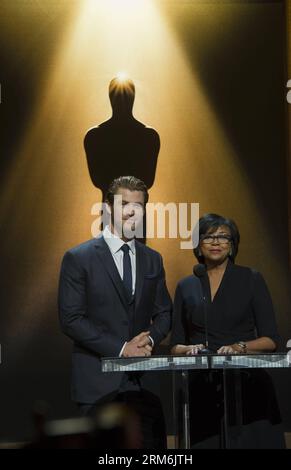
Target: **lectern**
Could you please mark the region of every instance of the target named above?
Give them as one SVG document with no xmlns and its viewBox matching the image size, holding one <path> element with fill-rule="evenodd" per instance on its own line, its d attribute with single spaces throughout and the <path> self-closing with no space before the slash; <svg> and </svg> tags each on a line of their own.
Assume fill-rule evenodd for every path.
<svg viewBox="0 0 291 470">
<path fill-rule="evenodd" d="M 218 354 L 186 356 L 158 356 L 126 358 L 102 358 L 102 370 L 105 374 L 106 372 L 153 371 L 170 371 L 173 375 L 173 405 L 176 401 L 175 394 L 175 376 L 178 372 L 182 377 L 182 386 L 183 396 L 182 403 L 183 429 L 183 448 L 190 448 L 189 404 L 189 371 L 194 370 L 209 370 L 222 369 L 223 377 L 223 390 L 224 406 L 223 429 L 223 448 L 229 448 L 228 415 L 228 385 L 227 383 L 228 371 L 232 370 L 265 368 L 263 369 L 278 368 L 291 368 L 291 356 L 286 353 L 266 353 L 262 354 L 250 354 L 222 355 Z M 233 373 L 236 407 L 239 413 L 241 413 L 242 407 L 239 374 Z"/>
</svg>

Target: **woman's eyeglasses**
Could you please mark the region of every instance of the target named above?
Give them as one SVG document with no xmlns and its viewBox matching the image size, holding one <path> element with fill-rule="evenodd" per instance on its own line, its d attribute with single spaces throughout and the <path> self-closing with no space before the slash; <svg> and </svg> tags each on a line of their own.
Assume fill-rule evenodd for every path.
<svg viewBox="0 0 291 470">
<path fill-rule="evenodd" d="M 205 235 L 201 238 L 201 242 L 204 244 L 211 244 L 215 242 L 215 241 L 220 244 L 226 244 L 230 242 L 232 238 L 231 237 L 231 236 L 220 234 L 222 235 Z"/>
</svg>

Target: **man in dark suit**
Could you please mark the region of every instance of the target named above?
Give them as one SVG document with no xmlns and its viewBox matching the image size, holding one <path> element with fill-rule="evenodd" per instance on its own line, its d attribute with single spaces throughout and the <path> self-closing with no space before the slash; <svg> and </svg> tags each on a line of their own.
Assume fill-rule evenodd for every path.
<svg viewBox="0 0 291 470">
<path fill-rule="evenodd" d="M 172 304 L 166 285 L 163 264 L 160 254 L 139 242 L 133 237 L 142 221 L 148 197 L 147 188 L 143 182 L 134 177 L 119 177 L 111 183 L 107 193 L 107 208 L 110 214 L 110 223 L 103 231 L 101 236 L 90 240 L 66 252 L 62 263 L 59 288 L 59 312 L 62 331 L 74 341 L 72 368 L 72 399 L 78 403 L 82 414 L 94 414 L 99 404 L 111 401 L 123 402 L 132 407 L 140 417 L 143 440 L 142 447 L 157 448 L 165 447 L 165 432 L 163 416 L 159 399 L 143 388 L 144 375 L 133 373 L 101 373 L 101 357 L 117 357 L 150 356 L 154 345 L 158 345 L 170 330 Z"/>
</svg>

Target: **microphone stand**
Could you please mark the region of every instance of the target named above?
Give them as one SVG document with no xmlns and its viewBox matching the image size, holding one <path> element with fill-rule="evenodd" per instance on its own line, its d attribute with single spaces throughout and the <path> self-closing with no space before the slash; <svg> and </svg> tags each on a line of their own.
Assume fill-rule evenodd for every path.
<svg viewBox="0 0 291 470">
<path fill-rule="evenodd" d="M 197 353 L 206 355 L 208 354 L 212 354 L 212 352 L 209 348 L 208 335 L 208 322 L 207 305 L 207 301 L 206 297 L 203 292 L 203 310 L 204 316 L 205 336 L 205 348 L 202 349 Z M 200 280 L 202 288 L 202 293 L 203 291 L 203 287 L 202 278 L 200 278 Z"/>
</svg>

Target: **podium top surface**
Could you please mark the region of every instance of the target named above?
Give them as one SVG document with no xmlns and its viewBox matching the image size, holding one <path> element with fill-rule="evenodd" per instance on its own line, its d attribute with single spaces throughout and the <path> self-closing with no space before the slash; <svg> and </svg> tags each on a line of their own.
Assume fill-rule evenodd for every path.
<svg viewBox="0 0 291 470">
<path fill-rule="evenodd" d="M 167 371 L 180 370 L 189 370 L 194 369 L 198 370 L 209 369 L 234 369 L 257 368 L 287 368 L 291 367 L 291 355 L 287 353 L 265 353 L 263 354 L 243 354 L 227 355 L 215 354 L 187 356 L 162 356 L 140 357 L 122 358 L 118 357 L 106 358 L 102 358 L 102 372 L 146 371 L 163 370 Z"/>
</svg>

